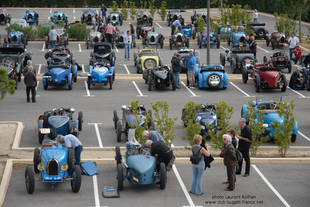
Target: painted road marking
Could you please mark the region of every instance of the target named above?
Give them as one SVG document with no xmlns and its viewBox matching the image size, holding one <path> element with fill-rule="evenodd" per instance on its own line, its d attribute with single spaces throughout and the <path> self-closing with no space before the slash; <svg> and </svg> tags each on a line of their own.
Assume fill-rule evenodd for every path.
<svg viewBox="0 0 310 207">
<path fill-rule="evenodd" d="M 197 96 L 191 89 L 187 87 L 185 83 L 182 81 L 181 80 L 181 84 L 191 93 L 192 97 L 199 97 L 201 96 Z"/>
<path fill-rule="evenodd" d="M 261 172 L 257 167 L 256 165 L 252 165 L 252 166 L 260 176 L 267 185 L 274 193 L 277 197 L 281 200 L 285 207 L 290 207 L 290 206 L 287 202 L 281 195 L 273 186 Z"/>
<path fill-rule="evenodd" d="M 308 141 L 310 142 L 310 138 L 306 136 L 306 135 L 299 131 L 298 134 L 300 135 Z"/>
<path fill-rule="evenodd" d="M 86 91 L 87 95 L 85 96 L 90 97 L 94 97 L 94 95 L 91 95 L 89 90 L 88 87 L 87 81 L 84 81 Z"/>
<path fill-rule="evenodd" d="M 242 93 L 247 97 L 254 97 L 256 96 L 251 96 L 241 89 L 236 85 L 232 82 L 229 83 L 234 86 L 236 89 Z"/>
<path fill-rule="evenodd" d="M 308 97 L 307 97 L 295 90 L 287 86 L 287 88 L 288 88 L 292 91 L 298 95 L 302 98 L 310 98 Z"/>
<path fill-rule="evenodd" d="M 37 75 L 40 75 L 42 64 L 39 64 L 38 71 L 37 70 Z"/>
<path fill-rule="evenodd" d="M 75 9 L 73 9 L 73 13 L 75 13 Z"/>
<path fill-rule="evenodd" d="M 147 97 L 147 95 L 144 95 L 141 91 L 137 85 L 135 81 L 132 81 L 132 82 L 134 85 L 139 94 L 140 97 Z"/>
<path fill-rule="evenodd" d="M 119 52 L 118 48 L 115 46 L 114 46 L 116 50 L 117 54 Z"/>
<path fill-rule="evenodd" d="M 95 175 L 91 176 L 93 177 L 93 185 L 94 193 L 95 203 L 95 207 L 100 207 L 99 193 L 98 188 L 97 176 Z"/>
<path fill-rule="evenodd" d="M 43 43 L 42 50 L 43 53 L 45 49 L 45 43 Z"/>
<path fill-rule="evenodd" d="M 226 50 L 230 50 L 229 49 L 222 46 L 220 46 L 220 48 L 226 51 Z"/>
<path fill-rule="evenodd" d="M 85 68 L 83 63 L 82 66 L 82 72 L 85 73 Z"/>
<path fill-rule="evenodd" d="M 124 67 L 127 72 L 127 74 L 130 74 L 130 70 L 129 72 L 128 68 L 126 64 L 123 64 Z"/>
<path fill-rule="evenodd" d="M 100 148 L 104 147 L 103 146 L 102 141 L 100 134 L 98 125 L 103 123 L 87 123 L 90 125 L 94 125 L 96 134 L 97 136 L 98 143 Z"/>
<path fill-rule="evenodd" d="M 79 52 L 82 52 L 81 45 L 82 44 L 78 44 Z"/>
<path fill-rule="evenodd" d="M 158 23 L 155 24 L 160 28 L 162 28 L 162 26 Z"/>
<path fill-rule="evenodd" d="M 269 51 L 259 46 L 257 46 L 257 48 L 265 52 L 266 53 L 271 53 Z"/>
<path fill-rule="evenodd" d="M 49 13 L 52 13 L 52 9 L 50 9 Z"/>
<path fill-rule="evenodd" d="M 190 207 L 195 207 L 195 205 L 192 199 L 189 194 L 187 189 L 178 171 L 174 163 L 172 167 L 174 173 L 175 173 L 177 179 L 179 183 L 186 198 L 188 202 Z M 171 147 L 174 147 L 173 143 L 172 145 L 171 143 Z"/>
</svg>

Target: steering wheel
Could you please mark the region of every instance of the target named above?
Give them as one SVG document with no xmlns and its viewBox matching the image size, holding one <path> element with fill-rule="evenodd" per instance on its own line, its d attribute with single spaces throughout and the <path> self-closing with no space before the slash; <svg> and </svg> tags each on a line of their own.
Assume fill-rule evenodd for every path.
<svg viewBox="0 0 310 207">
<path fill-rule="evenodd" d="M 15 66 L 15 62 L 12 58 L 8 57 L 5 57 L 2 61 L 2 65 L 5 67 L 9 68 L 13 68 L 14 70 Z"/>
</svg>

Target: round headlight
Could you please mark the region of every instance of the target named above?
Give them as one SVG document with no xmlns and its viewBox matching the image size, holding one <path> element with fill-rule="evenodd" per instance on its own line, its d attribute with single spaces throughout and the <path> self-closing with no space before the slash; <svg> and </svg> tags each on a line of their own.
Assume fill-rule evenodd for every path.
<svg viewBox="0 0 310 207">
<path fill-rule="evenodd" d="M 39 171 L 43 171 L 45 167 L 43 163 L 39 163 L 37 167 Z"/>
<path fill-rule="evenodd" d="M 68 170 L 68 164 L 62 164 L 61 168 L 63 168 L 61 169 L 65 171 Z"/>
</svg>

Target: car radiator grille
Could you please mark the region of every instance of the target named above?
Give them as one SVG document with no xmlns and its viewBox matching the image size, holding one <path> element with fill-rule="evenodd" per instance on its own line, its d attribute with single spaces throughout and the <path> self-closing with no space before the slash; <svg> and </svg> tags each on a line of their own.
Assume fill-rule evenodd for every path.
<svg viewBox="0 0 310 207">
<path fill-rule="evenodd" d="M 48 168 L 47 166 L 48 174 L 49 175 L 58 175 L 59 173 L 59 164 L 57 160 L 53 159 L 51 159 L 48 163 Z"/>
</svg>

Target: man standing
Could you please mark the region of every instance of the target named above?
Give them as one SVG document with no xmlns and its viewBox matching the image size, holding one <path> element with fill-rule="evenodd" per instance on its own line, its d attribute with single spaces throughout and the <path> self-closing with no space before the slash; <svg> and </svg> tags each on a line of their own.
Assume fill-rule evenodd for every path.
<svg viewBox="0 0 310 207">
<path fill-rule="evenodd" d="M 36 71 L 33 66 L 32 63 L 32 62 L 33 61 L 29 60 L 28 59 L 26 67 L 24 69 L 24 73 L 25 75 L 28 71 L 32 71 L 36 76 Z"/>
<path fill-rule="evenodd" d="M 56 47 L 57 33 L 55 28 L 53 27 L 55 26 L 52 26 L 50 31 L 49 32 L 49 38 L 51 42 L 51 48 L 55 48 Z"/>
<path fill-rule="evenodd" d="M 158 141 L 165 143 L 165 141 L 163 137 L 156 131 L 155 130 L 147 131 L 149 130 L 144 130 L 142 134 L 142 135 L 146 140 L 150 140 L 154 142 L 160 142 Z"/>
<path fill-rule="evenodd" d="M 258 13 L 256 9 L 253 11 L 253 15 L 251 16 L 253 16 L 253 20 L 254 24 L 257 24 L 258 22 Z"/>
<path fill-rule="evenodd" d="M 250 162 L 249 151 L 251 144 L 252 138 L 252 134 L 251 130 L 247 124 L 246 125 L 246 120 L 243 118 L 241 118 L 239 122 L 239 125 L 241 129 L 241 134 L 236 136 L 239 140 L 239 144 L 238 149 L 242 154 L 242 156 L 246 163 L 246 167 L 244 177 L 248 177 L 250 173 Z M 235 173 L 237 174 L 241 174 L 243 159 L 240 163 L 239 161 L 239 167 L 238 172 Z"/>
<path fill-rule="evenodd" d="M 250 51 L 254 54 L 254 58 L 256 58 L 257 49 L 257 45 L 254 34 L 251 34 L 249 41 L 249 47 Z"/>
<path fill-rule="evenodd" d="M 25 73 L 24 78 L 24 82 L 26 86 L 26 91 L 27 101 L 29 104 L 30 100 L 30 92 L 31 90 L 32 102 L 33 103 L 37 102 L 36 101 L 36 97 L 35 99 L 36 93 L 36 91 L 37 81 L 35 73 L 31 70 L 29 70 Z"/>
<path fill-rule="evenodd" d="M 132 42 L 132 35 L 131 35 L 129 30 L 128 30 L 126 35 L 125 36 L 124 40 L 125 42 L 125 59 L 129 60 L 130 58 L 130 50 Z"/>
<path fill-rule="evenodd" d="M 180 56 L 178 53 L 176 54 L 172 57 L 171 63 L 172 65 L 172 70 L 175 78 L 176 84 L 176 88 L 180 89 L 180 80 L 179 80 L 181 69 L 181 61 Z"/>
<path fill-rule="evenodd" d="M 224 190 L 227 191 L 233 191 L 235 187 L 235 171 L 237 163 L 237 161 L 236 152 L 234 146 L 230 143 L 232 142 L 232 138 L 230 135 L 226 134 L 223 135 L 224 149 L 223 154 L 224 160 L 223 160 L 227 170 L 228 183 L 228 187 Z"/>
<path fill-rule="evenodd" d="M 106 17 L 107 7 L 103 4 L 102 3 L 101 10 L 102 18 L 105 22 Z"/>
<path fill-rule="evenodd" d="M 106 37 L 107 41 L 108 42 L 112 44 L 113 38 L 113 34 L 116 33 L 117 33 L 117 32 L 114 26 L 110 23 L 106 26 L 104 33 Z"/>
<path fill-rule="evenodd" d="M 289 46 L 289 50 L 290 60 L 293 60 L 292 56 L 293 52 L 293 49 L 294 51 L 298 42 L 299 44 L 299 39 L 296 35 L 295 37 L 295 33 L 293 32 L 292 31 L 290 38 L 288 40 Z"/>
<path fill-rule="evenodd" d="M 57 140 L 59 143 L 65 146 L 70 149 L 73 149 L 75 153 L 75 165 L 80 165 L 81 155 L 81 151 L 82 153 L 83 147 L 81 141 L 75 136 L 71 134 L 69 134 L 65 136 L 59 135 L 58 134 Z"/>
<path fill-rule="evenodd" d="M 195 86 L 195 66 L 197 63 L 197 59 L 193 54 L 193 52 L 190 52 L 188 61 L 187 66 L 187 74 L 188 78 L 187 76 L 189 82 L 189 86 L 191 89 L 195 89 L 194 84 Z"/>
</svg>

